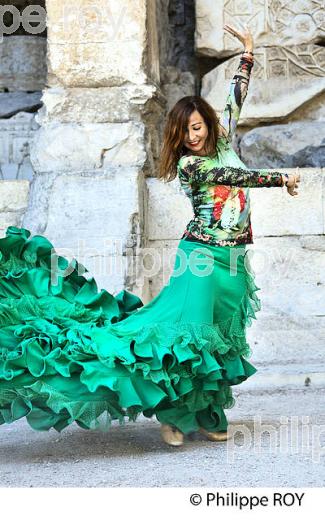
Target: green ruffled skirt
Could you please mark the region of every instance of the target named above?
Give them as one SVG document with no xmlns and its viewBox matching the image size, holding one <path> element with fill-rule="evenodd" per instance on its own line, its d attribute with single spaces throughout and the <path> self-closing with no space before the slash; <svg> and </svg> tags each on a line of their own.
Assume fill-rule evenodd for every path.
<svg viewBox="0 0 325 520">
<path fill-rule="evenodd" d="M 258 370 L 246 360 L 251 352 L 244 333 L 261 306 L 245 245 L 217 247 L 180 239 L 172 275 L 159 294 L 146 305 L 136 295 L 124 290 L 114 296 L 104 289 L 99 291 L 94 277 L 84 277 L 86 269 L 74 259 L 70 262 L 56 253 L 50 241 L 42 235 L 31 236 L 30 230 L 9 226 L 0 242 L 0 424 L 10 423 L 24 417 L 34 430 L 48 430 L 52 427 L 59 432 L 73 422 L 85 429 L 108 429 L 114 420 L 124 423 L 126 417 L 133 422 L 141 414 L 175 426 L 184 433 L 190 433 L 202 427 L 210 431 L 226 430 L 228 425 L 224 410 L 235 405 L 231 386 L 239 384 Z"/>
</svg>

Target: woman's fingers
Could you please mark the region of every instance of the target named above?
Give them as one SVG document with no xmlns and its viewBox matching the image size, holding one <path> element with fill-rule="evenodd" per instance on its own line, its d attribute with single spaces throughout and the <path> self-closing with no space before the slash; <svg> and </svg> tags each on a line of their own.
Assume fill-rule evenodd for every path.
<svg viewBox="0 0 325 520">
<path fill-rule="evenodd" d="M 251 43 L 252 41 L 252 35 L 249 30 L 247 26 L 243 28 L 242 34 L 239 30 L 238 30 L 232 26 L 228 25 L 230 24 L 224 24 L 224 29 L 232 35 L 239 39 L 244 45 L 247 43 Z"/>
<path fill-rule="evenodd" d="M 239 30 L 237 30 L 240 29 L 244 32 L 246 32 L 250 33 L 250 30 L 247 24 L 243 24 L 237 20 L 237 23 L 238 29 L 236 29 L 235 27 L 228 24 L 224 24 L 224 28 L 226 28 L 238 34 L 240 34 Z"/>
<path fill-rule="evenodd" d="M 242 37 L 242 35 L 233 27 L 227 24 L 225 24 L 224 27 L 229 32 L 234 35 L 238 37 Z"/>
<path fill-rule="evenodd" d="M 294 195 L 298 195 L 298 191 L 297 191 L 294 189 L 299 187 L 296 185 L 294 186 L 293 186 L 287 189 L 288 193 L 292 196 Z"/>
<path fill-rule="evenodd" d="M 296 196 L 299 194 L 298 191 L 295 190 L 299 188 L 300 176 L 300 174 L 298 173 L 293 176 L 294 178 L 294 185 L 287 188 L 287 192 L 292 196 Z"/>
<path fill-rule="evenodd" d="M 296 174 L 292 174 L 293 179 L 295 179 L 295 182 L 300 182 L 300 173 L 294 173 Z"/>
</svg>

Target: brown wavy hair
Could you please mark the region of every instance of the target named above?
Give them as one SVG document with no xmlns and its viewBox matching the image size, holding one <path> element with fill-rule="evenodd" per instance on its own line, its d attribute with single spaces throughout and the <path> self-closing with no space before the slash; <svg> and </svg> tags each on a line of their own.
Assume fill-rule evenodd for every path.
<svg viewBox="0 0 325 520">
<path fill-rule="evenodd" d="M 157 178 L 162 179 L 166 182 L 172 181 L 177 175 L 177 164 L 181 156 L 185 154 L 189 150 L 183 145 L 188 125 L 189 118 L 193 111 L 197 110 L 203 118 L 208 129 L 208 135 L 205 144 L 208 154 L 211 158 L 217 156 L 217 151 L 216 146 L 219 135 L 219 119 L 213 107 L 205 100 L 200 96 L 193 95 L 181 98 L 168 113 L 163 136 L 163 142 L 160 155 L 160 163 Z"/>
</svg>

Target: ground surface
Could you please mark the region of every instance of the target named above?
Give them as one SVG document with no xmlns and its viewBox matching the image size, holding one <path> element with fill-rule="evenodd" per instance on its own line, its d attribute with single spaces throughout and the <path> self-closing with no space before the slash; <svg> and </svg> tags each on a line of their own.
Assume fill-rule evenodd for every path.
<svg viewBox="0 0 325 520">
<path fill-rule="evenodd" d="M 256 395 L 241 392 L 233 387 L 236 406 L 225 411 L 230 425 L 243 429 L 245 436 L 236 434 L 234 443 L 209 441 L 197 433 L 187 437 L 182 447 L 170 447 L 161 440 L 158 420 L 140 416 L 136 423 L 114 424 L 109 432 L 83 430 L 74 423 L 60 433 L 55 431 L 39 432 L 32 430 L 24 418 L 12 424 L 0 426 L 0 474 L 2 487 L 177 487 L 214 486 L 245 487 L 254 486 L 323 487 L 325 482 L 325 423 L 324 390 L 311 388 Z M 282 422 L 281 416 L 289 418 L 289 426 Z M 271 434 L 260 432 L 267 427 Z M 282 423 L 282 437 L 278 434 Z M 304 432 L 305 448 L 301 440 Z M 295 418 L 300 424 L 294 427 Z M 259 417 L 263 423 L 258 427 Z M 304 416 L 305 426 L 301 425 Z M 287 436 L 288 446 L 284 443 Z M 258 432 L 262 433 L 259 441 Z"/>
</svg>

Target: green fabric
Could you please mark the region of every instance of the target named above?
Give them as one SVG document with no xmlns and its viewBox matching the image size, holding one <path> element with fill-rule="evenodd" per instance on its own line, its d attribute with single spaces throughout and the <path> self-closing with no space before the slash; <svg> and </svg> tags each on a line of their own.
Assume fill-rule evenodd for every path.
<svg viewBox="0 0 325 520">
<path fill-rule="evenodd" d="M 24 417 L 35 430 L 62 430 L 73 422 L 86 429 L 108 429 L 114 419 L 124 424 L 126 416 L 134 422 L 141 412 L 148 418 L 155 414 L 159 421 L 175 425 L 186 434 L 201 427 L 213 431 L 228 428 L 224 409 L 235 405 L 230 386 L 240 384 L 257 370 L 247 360 L 251 352 L 245 336 L 245 327 L 250 324 L 260 306 L 257 291 L 245 246 L 218 247 L 180 240 L 171 277 L 159 294 L 146 305 L 136 295 L 124 290 L 115 296 L 103 289 L 99 291 L 95 279 L 84 275 L 88 270 L 74 259 L 70 262 L 56 253 L 50 241 L 41 235 L 32 236 L 29 230 L 12 226 L 6 229 L 6 237 L 0 240 L 0 424 L 12 422 Z M 229 266 L 237 252 L 237 275 L 229 271 Z M 67 268 L 67 277 L 61 270 Z"/>
</svg>

